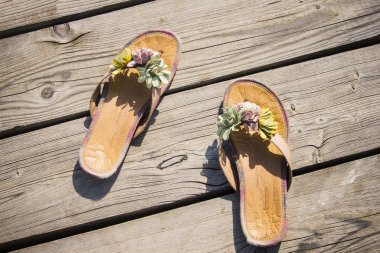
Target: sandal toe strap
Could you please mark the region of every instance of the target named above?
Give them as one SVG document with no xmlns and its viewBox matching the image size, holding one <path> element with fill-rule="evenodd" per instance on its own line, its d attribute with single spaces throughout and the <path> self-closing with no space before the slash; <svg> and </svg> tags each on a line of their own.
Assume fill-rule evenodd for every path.
<svg viewBox="0 0 380 253">
<path fill-rule="evenodd" d="M 220 165 L 225 173 L 233 173 L 234 168 L 232 164 L 236 161 L 234 161 L 231 162 L 231 158 L 232 160 L 237 160 L 238 158 L 236 154 L 230 141 L 224 141 L 219 144 L 219 148 L 218 153 L 219 161 Z M 291 170 L 292 165 L 291 154 L 289 146 L 285 140 L 278 134 L 275 134 L 270 140 L 279 150 L 283 155 L 287 163 L 287 187 L 289 190 L 292 180 L 292 168 Z M 236 182 L 231 182 L 232 186 L 236 191 Z M 226 154 L 231 154 L 231 157 Z M 230 175 L 225 175 L 228 176 Z"/>
</svg>

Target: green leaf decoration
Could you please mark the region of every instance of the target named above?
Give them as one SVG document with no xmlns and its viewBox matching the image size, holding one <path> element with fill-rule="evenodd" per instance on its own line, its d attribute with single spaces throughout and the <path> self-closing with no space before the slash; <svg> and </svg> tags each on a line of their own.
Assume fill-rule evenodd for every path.
<svg viewBox="0 0 380 253">
<path fill-rule="evenodd" d="M 150 60 L 146 63 L 145 68 L 139 67 L 135 68 L 139 71 L 140 76 L 137 81 L 140 83 L 146 82 L 146 86 L 149 88 L 155 87 L 156 88 L 161 88 L 163 84 L 167 85 L 169 81 L 171 72 L 167 70 L 164 70 L 168 67 L 165 63 L 163 59 L 161 59 L 159 55 L 155 55 L 150 58 Z"/>
<path fill-rule="evenodd" d="M 241 123 L 241 116 L 238 111 L 236 107 L 232 106 L 225 109 L 224 109 L 222 114 L 218 116 L 217 125 L 218 128 L 217 133 L 218 137 L 223 140 L 228 140 L 230 135 L 231 131 L 239 131 L 238 127 Z"/>
</svg>

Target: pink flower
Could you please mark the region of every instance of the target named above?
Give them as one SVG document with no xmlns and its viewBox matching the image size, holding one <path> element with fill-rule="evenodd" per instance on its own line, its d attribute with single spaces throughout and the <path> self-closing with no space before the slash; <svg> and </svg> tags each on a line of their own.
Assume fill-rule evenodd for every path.
<svg viewBox="0 0 380 253">
<path fill-rule="evenodd" d="M 249 127 L 253 130 L 256 131 L 258 130 L 258 120 L 261 110 L 260 106 L 256 105 L 255 103 L 247 102 L 241 102 L 235 106 L 241 116 L 241 120 L 247 132 Z"/>
<path fill-rule="evenodd" d="M 140 48 L 135 51 L 132 51 L 132 54 L 133 60 L 127 64 L 127 67 L 133 67 L 136 65 L 140 65 L 144 66 L 151 58 L 154 55 L 158 55 L 158 53 L 148 48 Z"/>
</svg>

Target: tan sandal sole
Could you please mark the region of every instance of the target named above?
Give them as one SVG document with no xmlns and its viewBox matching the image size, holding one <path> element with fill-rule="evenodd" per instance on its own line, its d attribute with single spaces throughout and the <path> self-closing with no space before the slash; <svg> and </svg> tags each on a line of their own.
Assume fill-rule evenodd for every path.
<svg viewBox="0 0 380 253">
<path fill-rule="evenodd" d="M 267 246 L 277 244 L 285 234 L 287 223 L 285 211 L 286 207 L 286 162 L 282 154 L 274 144 L 268 141 L 264 141 L 255 133 L 247 133 L 243 131 L 232 132 L 230 136 L 230 142 L 235 153 L 235 161 L 238 173 L 238 177 L 230 165 L 225 165 L 231 161 L 220 155 L 219 159 L 227 179 L 234 189 L 239 187 L 241 220 L 243 230 L 249 243 L 260 246 Z M 224 108 L 245 101 L 252 102 L 262 107 L 268 107 L 272 112 L 278 124 L 278 134 L 287 139 L 287 119 L 281 103 L 273 93 L 266 87 L 256 82 L 248 80 L 240 80 L 230 85 L 227 89 L 224 104 Z"/>
</svg>

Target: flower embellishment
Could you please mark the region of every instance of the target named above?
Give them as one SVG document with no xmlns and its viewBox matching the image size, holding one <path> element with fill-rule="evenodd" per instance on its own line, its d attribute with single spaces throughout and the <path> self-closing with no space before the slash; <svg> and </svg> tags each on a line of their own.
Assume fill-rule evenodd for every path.
<svg viewBox="0 0 380 253">
<path fill-rule="evenodd" d="M 171 71 L 165 70 L 167 67 L 163 59 L 162 59 L 157 55 L 151 57 L 149 61 L 146 63 L 145 68 L 139 67 L 137 67 L 138 72 L 140 73 L 140 77 L 139 77 L 137 82 L 142 83 L 145 81 L 148 88 L 151 88 L 152 86 L 156 88 L 161 88 L 162 84 L 167 85 L 169 81 Z"/>
<path fill-rule="evenodd" d="M 123 73 L 125 69 L 125 68 L 130 61 L 132 61 L 132 53 L 130 49 L 129 48 L 124 48 L 120 53 L 119 52 L 113 60 L 111 65 L 110 66 L 111 72 L 112 70 L 112 75 L 113 77 L 120 73 Z"/>
<path fill-rule="evenodd" d="M 133 51 L 129 48 L 124 48 L 113 60 L 110 66 L 112 77 L 114 77 L 120 73 L 122 73 L 128 68 L 135 67 L 141 76 L 136 80 L 140 83 L 146 83 L 147 88 L 153 88 L 151 87 L 160 88 L 164 85 L 167 85 L 169 81 L 171 72 L 165 69 L 168 67 L 161 57 L 159 52 L 154 51 L 149 48 L 139 48 Z"/>
<path fill-rule="evenodd" d="M 137 51 L 136 52 L 132 51 L 132 56 L 133 60 L 128 63 L 127 66 L 128 67 L 133 67 L 136 65 L 144 65 L 149 61 L 152 56 L 159 56 L 159 53 L 152 50 L 153 49 L 145 48 L 140 48 L 142 49 L 137 49 Z"/>
<path fill-rule="evenodd" d="M 262 108 L 254 103 L 248 102 L 241 102 L 236 105 L 231 106 L 224 109 L 222 114 L 218 116 L 217 125 L 218 128 L 217 133 L 218 137 L 222 140 L 228 140 L 230 135 L 231 131 L 240 131 L 243 127 L 247 131 L 251 129 L 258 132 L 259 136 L 264 140 L 267 140 L 276 134 L 278 127 L 278 123 L 274 119 L 274 117 L 272 113 L 269 109 L 264 107 Z"/>
<path fill-rule="evenodd" d="M 236 107 L 232 106 L 225 109 L 224 109 L 222 114 L 218 116 L 217 124 L 218 128 L 217 133 L 220 139 L 227 140 L 229 139 L 229 134 L 230 136 L 231 131 L 239 131 L 239 130 L 238 126 L 242 123 L 241 120 L 241 116 Z"/>
</svg>

